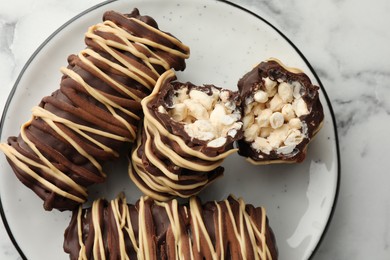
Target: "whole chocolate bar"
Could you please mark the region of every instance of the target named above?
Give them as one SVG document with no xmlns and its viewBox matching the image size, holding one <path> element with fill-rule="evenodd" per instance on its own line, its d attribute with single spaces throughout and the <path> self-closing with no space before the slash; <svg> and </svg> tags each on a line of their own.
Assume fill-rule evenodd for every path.
<svg viewBox="0 0 390 260">
<path fill-rule="evenodd" d="M 290 163 L 301 162 L 305 159 L 308 144 L 321 128 L 324 118 L 323 109 L 319 99 L 319 88 L 311 83 L 309 77 L 300 70 L 284 66 L 280 61 L 273 59 L 259 64 L 239 80 L 238 86 L 242 102 L 244 137 L 238 141 L 239 147 L 239 154 L 245 157 L 253 164 Z"/>
<path fill-rule="evenodd" d="M 187 205 L 179 205 L 178 200 L 171 200 L 167 202 L 159 202 L 143 196 L 135 205 L 127 205 L 125 196 L 121 195 L 110 202 L 101 199 L 94 201 L 91 208 L 74 210 L 70 223 L 65 232 L 64 239 L 64 251 L 70 255 L 70 259 L 212 259 L 244 259 L 249 260 L 254 259 L 269 260 L 278 258 L 277 245 L 264 208 L 260 207 L 255 207 L 231 196 L 225 200 L 217 202 L 213 201 L 207 202 L 202 205 L 198 197 L 191 197 Z"/>
<path fill-rule="evenodd" d="M 118 156 L 118 151 L 124 144 L 135 141 L 138 123 L 142 116 L 141 100 L 151 92 L 157 80 L 162 73 L 169 69 L 183 70 L 185 66 L 185 59 L 189 57 L 189 48 L 170 34 L 159 30 L 156 21 L 148 16 L 141 16 L 138 10 L 134 9 L 130 14 L 121 14 L 110 10 L 104 14 L 102 23 L 91 26 L 85 36 L 86 48 L 77 55 L 70 55 L 68 59 L 69 66 L 61 69 L 63 75 L 59 89 L 50 96 L 44 97 L 39 105 L 32 109 L 32 118 L 22 126 L 18 137 L 10 137 L 7 144 L 1 144 L 0 148 L 5 154 L 17 177 L 28 187 L 44 200 L 44 209 L 49 210 L 55 208 L 62 210 L 73 209 L 86 200 L 87 194 L 86 186 L 105 181 L 105 175 L 102 168 L 102 163 Z"/>
<path fill-rule="evenodd" d="M 188 197 L 196 194 L 222 174 L 224 169 L 219 165 L 230 154 L 236 152 L 232 144 L 242 136 L 242 126 L 239 93 L 211 85 L 196 86 L 190 83 L 175 82 L 175 75 L 173 71 L 167 71 L 159 79 L 152 94 L 141 101 L 145 117 L 137 139 L 137 144 L 131 154 L 131 166 L 129 170 L 130 177 L 145 194 L 159 200 L 166 200 L 175 196 Z"/>
</svg>

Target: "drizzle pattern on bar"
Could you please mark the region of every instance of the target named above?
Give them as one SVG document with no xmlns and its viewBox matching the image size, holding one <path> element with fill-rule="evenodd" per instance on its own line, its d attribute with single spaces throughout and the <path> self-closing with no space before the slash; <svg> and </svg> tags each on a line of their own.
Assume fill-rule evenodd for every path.
<svg viewBox="0 0 390 260">
<path fill-rule="evenodd" d="M 91 26 L 85 35 L 86 48 L 77 55 L 69 55 L 68 66 L 60 69 L 63 75 L 59 89 L 50 96 L 44 97 L 39 105 L 32 108 L 32 118 L 21 126 L 19 137 L 10 137 L 7 143 L 0 144 L 0 148 L 5 154 L 18 178 L 44 200 L 44 208 L 48 210 L 55 208 L 62 210 L 72 209 L 87 199 L 87 186 L 104 181 L 106 176 L 103 171 L 102 162 L 118 157 L 118 150 L 127 143 L 135 141 L 138 123 L 142 116 L 140 101 L 151 92 L 157 80 L 162 73 L 171 69 L 182 70 L 186 67 L 184 60 L 189 57 L 189 48 L 170 34 L 159 30 L 156 22 L 150 16 L 141 16 L 136 8 L 131 13 L 125 15 L 112 11 L 105 12 L 102 23 Z"/>
<path fill-rule="evenodd" d="M 278 255 L 273 233 L 268 224 L 265 209 L 261 207 L 257 208 L 231 196 L 221 202 L 211 201 L 202 205 L 198 197 L 190 197 L 188 205 L 179 205 L 178 200 L 171 200 L 167 202 L 159 202 L 143 196 L 135 205 L 127 205 L 125 196 L 121 195 L 110 202 L 101 199 L 94 201 L 92 208 L 75 210 L 70 223 L 65 233 L 64 250 L 70 254 L 70 259 L 196 259 L 276 259 Z"/>
</svg>

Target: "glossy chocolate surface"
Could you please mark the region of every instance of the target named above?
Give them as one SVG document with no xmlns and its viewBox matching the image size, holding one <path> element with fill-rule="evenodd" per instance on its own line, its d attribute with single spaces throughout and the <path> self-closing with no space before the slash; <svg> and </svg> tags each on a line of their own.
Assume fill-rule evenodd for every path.
<svg viewBox="0 0 390 260">
<path fill-rule="evenodd" d="M 189 55 L 189 48 L 171 35 L 159 30 L 156 21 L 148 16 L 142 16 L 136 8 L 129 14 L 121 14 L 111 10 L 104 14 L 102 23 L 91 26 L 86 34 L 85 41 L 87 47 L 77 55 L 69 55 L 68 66 L 61 69 L 63 76 L 60 83 L 60 88 L 50 96 L 44 97 L 38 106 L 33 108 L 32 118 L 22 126 L 19 137 L 8 137 L 8 144 L 1 144 L 1 149 L 5 154 L 17 177 L 28 187 L 44 200 L 44 209 L 49 210 L 55 208 L 62 210 L 72 209 L 86 200 L 88 195 L 86 186 L 105 181 L 105 174 L 102 169 L 102 164 L 117 157 L 120 149 L 135 140 L 139 120 L 143 118 L 140 101 L 151 92 L 161 73 L 172 68 L 182 71 L 185 67 L 185 60 Z"/>
<path fill-rule="evenodd" d="M 94 202 L 92 208 L 75 210 L 69 225 L 65 232 L 64 251 L 70 254 L 70 259 L 228 259 L 278 259 L 278 253 L 275 238 L 264 209 L 247 204 L 242 200 L 231 197 L 218 202 L 212 201 L 202 204 L 198 197 L 190 197 L 188 204 L 180 205 L 177 200 L 171 200 L 167 202 L 158 202 L 143 196 L 135 205 L 127 204 L 123 195 L 112 201 L 98 200 Z"/>
</svg>

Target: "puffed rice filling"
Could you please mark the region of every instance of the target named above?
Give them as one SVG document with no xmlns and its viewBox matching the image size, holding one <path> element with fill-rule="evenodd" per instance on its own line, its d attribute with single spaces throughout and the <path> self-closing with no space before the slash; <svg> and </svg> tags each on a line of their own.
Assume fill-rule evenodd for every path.
<svg viewBox="0 0 390 260">
<path fill-rule="evenodd" d="M 246 142 L 252 142 L 250 146 L 258 152 L 260 151 L 268 155 L 274 150 L 278 154 L 282 154 L 286 155 L 294 152 L 294 148 L 304 139 L 307 134 L 307 126 L 299 117 L 309 114 L 308 108 L 306 103 L 302 97 L 304 90 L 303 86 L 297 81 L 289 82 L 284 82 L 278 78 L 277 82 L 267 77 L 262 79 L 263 83 L 263 88 L 259 88 L 254 94 L 245 100 L 245 108 L 243 120 L 244 138 Z"/>
<path fill-rule="evenodd" d="M 171 119 L 184 125 L 184 130 L 189 137 L 208 142 L 206 147 L 220 147 L 226 144 L 227 136 L 234 138 L 242 127 L 241 117 L 241 113 L 238 106 L 234 102 L 230 100 L 231 96 L 231 92 L 227 90 L 211 87 L 211 95 L 204 92 L 199 89 L 193 88 L 183 87 L 178 89 L 173 93 L 172 104 L 167 110 L 161 106 L 159 108 L 159 113 L 168 113 Z"/>
</svg>

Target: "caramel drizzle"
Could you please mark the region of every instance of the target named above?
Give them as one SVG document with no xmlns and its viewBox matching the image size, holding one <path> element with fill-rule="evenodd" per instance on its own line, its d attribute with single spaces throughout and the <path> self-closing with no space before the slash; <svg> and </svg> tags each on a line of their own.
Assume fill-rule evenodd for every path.
<svg viewBox="0 0 390 260">
<path fill-rule="evenodd" d="M 84 202 L 87 195 L 86 188 L 72 180 L 45 157 L 28 137 L 25 132 L 30 126 L 32 121 L 42 119 L 53 130 L 96 168 L 101 176 L 105 177 L 101 164 L 79 144 L 64 132 L 59 126 L 63 126 L 89 141 L 113 157 L 117 157 L 119 154 L 87 133 L 123 142 L 131 142 L 135 140 L 136 134 L 136 126 L 130 124 L 127 119 L 117 113 L 118 110 L 136 120 L 140 120 L 140 117 L 113 100 L 103 92 L 86 83 L 82 77 L 71 69 L 63 67 L 60 72 L 73 80 L 84 89 L 86 93 L 103 105 L 111 115 L 127 129 L 130 137 L 119 136 L 107 131 L 100 130 L 73 122 L 54 114 L 42 107 L 33 107 L 31 120 L 22 125 L 20 130 L 22 139 L 32 151 L 33 155 L 41 161 L 37 163 L 21 154 L 15 148 L 1 143 L 0 148 L 15 165 L 44 186 L 48 190 L 79 203 Z M 142 97 L 137 95 L 130 87 L 123 85 L 107 74 L 86 57 L 91 57 L 134 80 L 138 82 L 149 90 L 153 88 L 159 75 L 154 66 L 155 65 L 163 66 L 166 70 L 170 69 L 169 62 L 156 54 L 152 48 L 166 52 L 169 57 L 178 57 L 184 59 L 189 58 L 189 49 L 177 39 L 135 18 L 128 18 L 128 21 L 143 26 L 145 30 L 163 37 L 172 43 L 173 47 L 163 46 L 151 40 L 135 36 L 121 28 L 112 21 L 106 21 L 90 27 L 85 37 L 90 39 L 115 59 L 116 63 L 109 60 L 91 48 L 83 50 L 77 56 L 83 64 L 98 75 L 99 79 L 118 89 L 127 96 L 130 100 L 141 101 Z M 34 171 L 31 167 L 36 167 L 68 186 L 67 190 L 76 190 L 83 196 L 77 196 L 65 191 L 42 177 L 38 172 Z M 141 59 L 142 62 L 150 71 L 144 71 L 131 64 L 121 57 L 115 49 L 126 51 Z M 109 33 L 120 39 L 122 43 L 101 37 L 98 32 Z M 134 46 L 142 47 L 143 51 L 147 51 L 150 57 L 147 56 Z M 182 52 L 173 48 L 178 47 Z"/>
<path fill-rule="evenodd" d="M 84 198 L 81 198 L 65 191 L 59 188 L 32 170 L 29 166 L 36 167 L 40 169 L 46 173 L 51 174 L 57 178 L 63 177 L 63 181 L 69 178 L 65 175 L 61 174 L 57 175 L 58 174 L 53 174 L 52 170 L 48 167 L 42 164 L 37 163 L 33 160 L 32 160 L 18 152 L 15 148 L 6 144 L 0 143 L 0 148 L 4 153 L 15 165 L 37 181 L 42 184 L 49 189 L 62 196 L 73 200 L 80 203 L 84 202 Z M 78 192 L 81 188 L 82 194 L 86 194 L 86 189 L 74 183 L 71 184 Z"/>
<path fill-rule="evenodd" d="M 142 160 L 137 154 L 139 147 L 140 149 L 141 141 L 139 138 L 137 141 L 137 145 L 131 154 L 132 163 L 129 167 L 129 175 L 132 180 L 143 193 L 153 198 L 158 200 L 165 201 L 169 199 L 171 195 L 175 195 L 180 197 L 187 198 L 194 194 L 186 194 L 180 191 L 186 191 L 196 189 L 196 188 L 205 186 L 209 184 L 209 180 L 197 181 L 185 184 L 181 184 L 175 183 L 171 180 L 178 180 L 179 176 L 172 173 L 159 161 L 150 150 L 150 138 L 149 138 L 145 147 L 145 154 L 150 160 L 151 164 L 155 159 L 162 168 L 158 168 L 164 173 L 164 176 L 156 176 L 145 170 L 143 166 Z M 157 138 L 154 138 L 155 143 L 156 142 L 162 141 Z M 213 168 L 211 166 L 209 170 L 215 169 L 220 163 Z M 145 184 L 140 182 L 137 177 L 139 177 Z M 147 131 L 145 132 L 149 135 Z"/>
<path fill-rule="evenodd" d="M 144 113 L 143 129 L 145 136 L 144 155 L 154 167 L 158 168 L 163 174 L 163 176 L 157 176 L 147 171 L 143 166 L 142 159 L 138 157 L 138 152 L 142 143 L 142 135 L 138 135 L 137 144 L 131 153 L 132 167 L 129 167 L 129 176 L 144 193 L 152 198 L 165 201 L 172 197 L 173 195 L 187 198 L 195 194 L 203 187 L 211 183 L 208 179 L 192 181 L 185 184 L 180 183 L 180 176 L 169 169 L 155 154 L 158 153 L 169 159 L 175 166 L 198 172 L 211 172 L 221 165 L 223 159 L 237 151 L 237 149 L 231 149 L 215 156 L 209 156 L 202 152 L 195 150 L 188 146 L 181 137 L 170 133 L 152 114 L 149 110 L 148 104 L 156 98 L 162 86 L 169 80 L 176 76 L 172 69 L 163 73 L 158 80 L 155 87 L 150 95 L 144 98 L 141 102 Z M 167 138 L 178 145 L 186 156 L 177 153 L 167 142 L 163 141 L 163 137 Z M 201 164 L 190 159 L 194 157 L 203 161 Z M 156 149 L 156 151 L 152 151 L 152 141 Z"/>
<path fill-rule="evenodd" d="M 150 260 L 162 257 L 160 249 L 156 246 L 154 224 L 155 218 L 145 213 L 151 211 L 152 207 L 159 207 L 163 209 L 169 221 L 167 228 L 172 231 L 174 240 L 168 245 L 166 239 L 162 246 L 167 247 L 162 252 L 167 258 L 169 250 L 170 259 L 225 259 L 226 249 L 223 245 L 229 245 L 231 250 L 240 256 L 240 259 L 251 259 L 268 260 L 272 259 L 265 235 L 267 226 L 265 209 L 261 207 L 261 221 L 248 213 L 245 208 L 245 202 L 241 199 L 230 198 L 219 202 L 213 201 L 217 209 L 212 213 L 218 216 L 213 218 L 214 226 L 219 228 L 215 232 L 215 241 L 211 238 L 204 221 L 203 208 L 199 203 L 199 199 L 191 196 L 188 206 L 178 204 L 177 200 L 172 200 L 168 202 L 162 202 L 154 201 L 147 197 L 141 197 L 137 205 L 138 219 L 138 242 L 135 238 L 135 232 L 129 218 L 129 209 L 136 206 L 126 204 L 126 199 L 122 193 L 105 208 L 107 215 L 102 211 L 103 201 L 99 200 L 95 201 L 90 209 L 85 210 L 79 209 L 77 223 L 79 244 L 81 248 L 78 259 L 86 259 L 87 254 L 83 239 L 82 226 L 88 225 L 94 229 L 94 238 L 84 238 L 89 240 L 93 239 L 92 247 L 94 259 L 101 259 L 110 258 L 110 250 L 118 250 L 114 248 L 110 248 L 103 244 L 108 242 L 101 231 L 104 227 L 107 233 L 112 232 L 107 224 L 107 219 L 101 220 L 111 214 L 114 216 L 117 236 L 115 240 L 119 243 L 120 259 L 130 259 L 129 250 L 126 245 L 134 249 L 138 259 Z M 184 211 L 188 219 L 188 224 L 184 225 L 184 220 L 180 215 L 180 210 Z M 124 233 L 131 234 L 129 242 L 125 244 Z M 83 211 L 86 215 L 91 211 L 92 218 L 81 218 Z M 238 212 L 233 213 L 233 204 L 238 204 Z M 234 234 L 234 238 L 227 234 Z M 170 231 L 161 231 L 166 234 Z M 173 251 L 168 249 L 173 246 Z M 256 224 L 262 228 L 257 228 Z M 244 239 L 248 236 L 249 240 Z M 191 228 L 193 232 L 189 232 Z"/>
<path fill-rule="evenodd" d="M 201 246 L 201 237 L 203 237 L 206 241 L 208 248 L 207 248 L 210 253 L 212 257 L 212 259 L 218 259 L 216 250 L 214 248 L 213 244 L 203 221 L 201 211 L 198 205 L 198 201 L 192 198 L 189 202 L 191 215 L 192 220 L 195 232 L 194 231 L 195 240 L 197 248 L 198 253 L 200 253 L 202 247 Z M 220 228 L 220 232 L 222 231 Z"/>
<path fill-rule="evenodd" d="M 86 255 L 86 248 L 82 238 L 82 212 L 83 214 L 82 207 L 81 208 L 80 206 L 77 212 L 77 228 L 78 240 L 80 248 L 79 253 L 78 259 L 81 260 L 86 260 L 88 259 Z"/>
<path fill-rule="evenodd" d="M 136 241 L 135 237 L 134 232 L 130 224 L 130 228 L 128 227 L 128 223 L 131 223 L 131 220 L 129 211 L 127 206 L 123 207 L 125 205 L 120 205 L 118 199 L 111 201 L 111 207 L 114 213 L 113 215 L 117 226 L 119 231 L 124 229 L 129 236 L 134 246 L 135 243 L 136 245 Z M 124 253 L 126 252 L 125 237 L 123 232 L 118 232 L 119 240 L 120 255 L 121 259 L 129 259 L 125 257 L 128 256 Z M 125 198 L 123 196 L 122 200 L 124 200 L 124 204 L 126 204 Z M 138 251 L 138 247 L 135 247 L 136 251 Z M 122 209 L 122 214 L 121 212 Z"/>
</svg>

